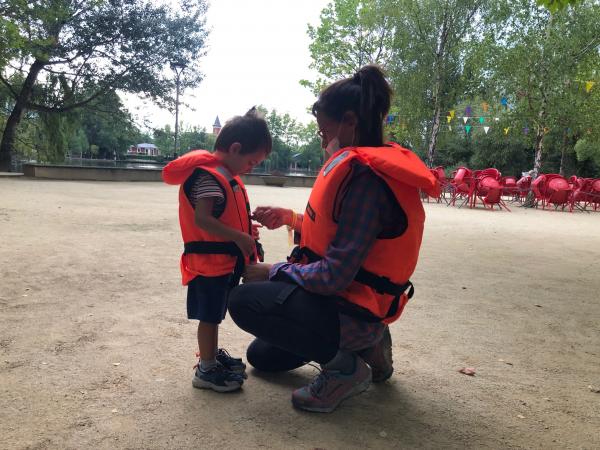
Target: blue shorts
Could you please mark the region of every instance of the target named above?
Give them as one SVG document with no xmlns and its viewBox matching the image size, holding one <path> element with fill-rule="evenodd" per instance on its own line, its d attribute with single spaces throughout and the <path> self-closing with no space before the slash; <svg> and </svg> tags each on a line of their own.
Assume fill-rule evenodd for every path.
<svg viewBox="0 0 600 450">
<path fill-rule="evenodd" d="M 230 275 L 223 275 L 225 276 L 211 277 L 197 276 L 188 284 L 187 299 L 187 309 L 188 319 L 198 320 L 209 323 L 216 324 L 220 324 L 225 317 L 227 309 L 227 302 L 230 289 Z"/>
</svg>

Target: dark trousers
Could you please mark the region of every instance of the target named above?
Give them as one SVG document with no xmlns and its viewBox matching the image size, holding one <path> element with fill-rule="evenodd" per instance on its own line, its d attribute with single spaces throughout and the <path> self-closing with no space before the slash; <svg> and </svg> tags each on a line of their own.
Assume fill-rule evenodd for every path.
<svg viewBox="0 0 600 450">
<path fill-rule="evenodd" d="M 247 359 L 255 368 L 265 371 L 275 371 L 290 370 L 311 361 L 315 361 L 321 364 L 329 362 L 338 352 L 340 341 L 340 326 L 338 308 L 331 298 L 311 293 L 296 285 L 278 281 L 268 281 L 240 285 L 231 291 L 229 299 L 229 314 L 237 325 L 257 338 L 248 348 Z"/>
</svg>

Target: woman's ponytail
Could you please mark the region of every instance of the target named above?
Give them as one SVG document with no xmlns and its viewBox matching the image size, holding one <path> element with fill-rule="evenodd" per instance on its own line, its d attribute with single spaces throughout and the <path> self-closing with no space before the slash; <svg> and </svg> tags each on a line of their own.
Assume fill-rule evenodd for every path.
<svg viewBox="0 0 600 450">
<path fill-rule="evenodd" d="M 374 147 L 383 145 L 383 123 L 390 109 L 392 91 L 381 69 L 374 65 L 367 65 L 358 70 L 352 77 L 335 82 L 322 91 L 317 101 L 313 106 L 312 111 L 315 116 L 318 111 L 337 121 L 341 121 L 346 111 L 352 111 L 357 115 L 358 121 L 359 140 L 356 144 L 360 146 L 369 146 Z"/>
<path fill-rule="evenodd" d="M 358 76 L 361 90 L 359 112 L 359 132 L 361 137 L 361 141 L 380 143 L 379 145 L 383 145 L 383 123 L 388 114 L 390 107 L 392 91 L 383 73 L 379 67 L 372 65 L 368 65 L 361 68 L 355 75 L 355 80 Z"/>
</svg>

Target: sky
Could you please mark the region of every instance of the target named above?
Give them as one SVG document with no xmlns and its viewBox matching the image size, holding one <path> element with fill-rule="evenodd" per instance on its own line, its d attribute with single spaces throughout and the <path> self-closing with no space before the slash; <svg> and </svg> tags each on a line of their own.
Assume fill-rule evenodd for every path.
<svg viewBox="0 0 600 450">
<path fill-rule="evenodd" d="M 223 125 L 229 117 L 242 114 L 255 105 L 262 104 L 269 110 L 274 109 L 281 113 L 288 113 L 294 118 L 306 124 L 313 118 L 306 111 L 315 99 L 310 90 L 300 85 L 298 80 L 305 79 L 314 80 L 317 74 L 308 68 L 311 60 L 308 48 L 310 40 L 307 34 L 307 23 L 318 25 L 320 12 L 330 0 L 212 0 L 207 15 L 207 25 L 210 31 L 206 56 L 201 58 L 201 66 L 205 77 L 197 88 L 185 90 L 180 97 L 180 102 L 192 106 L 195 110 L 180 105 L 179 122 L 186 127 L 197 125 L 210 130 L 217 114 Z M 173 114 L 135 96 L 128 96 L 123 99 L 140 127 L 146 120 L 154 127 L 161 128 L 168 123 L 173 129 L 175 120 Z"/>
</svg>

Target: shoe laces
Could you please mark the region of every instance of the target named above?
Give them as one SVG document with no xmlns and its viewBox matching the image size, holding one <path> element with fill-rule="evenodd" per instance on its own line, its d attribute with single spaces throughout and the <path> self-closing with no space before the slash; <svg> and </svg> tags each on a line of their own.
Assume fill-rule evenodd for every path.
<svg viewBox="0 0 600 450">
<path fill-rule="evenodd" d="M 227 357 L 228 358 L 232 358 L 230 354 L 227 350 L 223 348 L 219 348 L 217 351 L 217 355 L 223 355 Z"/>
<path fill-rule="evenodd" d="M 313 395 L 318 395 L 323 389 L 326 385 L 327 381 L 333 376 L 330 370 L 322 369 L 317 366 L 313 364 L 309 363 L 311 366 L 316 368 L 320 372 L 310 383 L 308 387 Z"/>
</svg>

